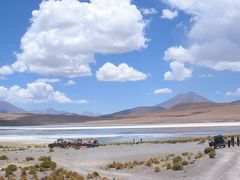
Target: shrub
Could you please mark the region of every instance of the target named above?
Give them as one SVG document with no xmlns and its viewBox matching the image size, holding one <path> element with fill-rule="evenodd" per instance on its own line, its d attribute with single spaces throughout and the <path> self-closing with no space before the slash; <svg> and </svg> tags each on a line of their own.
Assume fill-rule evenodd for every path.
<svg viewBox="0 0 240 180">
<path fill-rule="evenodd" d="M 20 180 L 28 180 L 26 171 L 24 171 L 26 170 L 22 171 L 20 178 Z"/>
<path fill-rule="evenodd" d="M 188 152 L 184 152 L 183 151 L 182 156 L 187 156 L 188 154 Z"/>
<path fill-rule="evenodd" d="M 0 160 L 7 160 L 9 158 L 7 156 L 3 155 L 1 157 L 0 155 Z"/>
<path fill-rule="evenodd" d="M 214 151 L 214 148 L 208 147 L 204 149 L 204 153 L 207 154 L 211 152 L 212 151 Z"/>
<path fill-rule="evenodd" d="M 35 159 L 32 157 L 26 157 L 26 161 L 33 161 Z"/>
<path fill-rule="evenodd" d="M 40 161 L 51 161 L 51 156 L 42 156 L 37 159 Z"/>
<path fill-rule="evenodd" d="M 149 167 L 152 166 L 152 160 L 150 159 L 146 161 L 145 165 Z"/>
<path fill-rule="evenodd" d="M 60 173 L 64 174 L 68 173 L 66 172 L 68 171 L 63 168 L 60 168 L 56 170 L 56 172 L 60 172 Z"/>
<path fill-rule="evenodd" d="M 87 174 L 87 179 L 94 179 L 93 175 L 90 173 Z"/>
<path fill-rule="evenodd" d="M 105 177 L 103 177 L 102 180 L 111 180 L 109 178 Z"/>
<path fill-rule="evenodd" d="M 155 158 L 151 158 L 152 163 L 155 164 L 159 164 L 160 161 L 159 158 L 153 157 Z"/>
<path fill-rule="evenodd" d="M 196 159 L 203 157 L 204 154 L 202 152 L 198 152 L 195 156 L 195 160 Z"/>
<path fill-rule="evenodd" d="M 39 180 L 36 174 L 34 175 L 33 176 L 33 180 Z"/>
<path fill-rule="evenodd" d="M 156 166 L 155 169 L 155 171 L 156 173 L 160 172 L 160 167 Z"/>
<path fill-rule="evenodd" d="M 99 173 L 95 171 L 92 173 L 92 174 L 95 179 L 100 177 Z"/>
<path fill-rule="evenodd" d="M 48 180 L 64 180 L 64 175 L 58 172 L 53 172 L 45 178 Z"/>
<path fill-rule="evenodd" d="M 172 166 L 172 170 L 182 170 L 183 169 L 183 165 L 181 161 L 176 161 L 178 162 L 174 162 Z"/>
<path fill-rule="evenodd" d="M 67 180 L 68 179 L 70 179 L 73 180 L 71 179 L 76 180 L 84 180 L 84 177 L 75 172 L 67 172 L 65 176 Z"/>
<path fill-rule="evenodd" d="M 114 162 L 107 165 L 108 170 L 109 169 L 117 167 L 116 166 L 116 162 Z"/>
<path fill-rule="evenodd" d="M 216 156 L 216 152 L 214 151 L 210 151 L 209 153 L 209 157 L 212 158 L 214 158 Z"/>
<path fill-rule="evenodd" d="M 34 166 L 30 166 L 29 169 L 29 174 L 33 175 L 36 174 L 38 169 Z"/>
<path fill-rule="evenodd" d="M 124 169 L 124 165 L 121 163 L 116 163 L 115 169 L 117 170 Z"/>
<path fill-rule="evenodd" d="M 177 156 L 173 158 L 173 163 L 180 162 L 182 161 L 182 158 L 179 156 Z"/>
<path fill-rule="evenodd" d="M 49 150 L 50 154 L 52 152 L 54 152 L 54 150 L 55 149 L 51 148 Z"/>
<path fill-rule="evenodd" d="M 182 166 L 185 166 L 189 164 L 188 161 L 184 160 L 183 160 L 182 164 L 184 165 Z"/>
<path fill-rule="evenodd" d="M 201 139 L 197 144 L 204 144 L 206 140 L 205 139 Z"/>
<path fill-rule="evenodd" d="M 5 174 L 6 172 L 5 176 L 8 177 L 9 175 L 13 175 L 14 172 L 17 171 L 17 166 L 15 164 L 12 164 L 8 165 L 5 169 Z"/>
<path fill-rule="evenodd" d="M 167 170 L 172 168 L 172 167 L 171 163 L 167 163 L 166 168 Z"/>
<path fill-rule="evenodd" d="M 54 170 L 56 169 L 57 165 L 56 163 L 52 161 L 50 155 L 49 157 L 45 156 L 43 156 L 39 158 L 39 161 L 42 161 L 39 166 L 41 172 L 45 170 L 45 169 L 49 169 Z"/>
</svg>

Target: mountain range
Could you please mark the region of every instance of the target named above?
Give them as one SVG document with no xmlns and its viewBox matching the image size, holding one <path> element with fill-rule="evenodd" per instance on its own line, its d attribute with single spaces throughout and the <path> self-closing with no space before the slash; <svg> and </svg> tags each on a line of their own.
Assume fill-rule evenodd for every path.
<svg viewBox="0 0 240 180">
<path fill-rule="evenodd" d="M 0 125 L 36 125 L 57 124 L 80 123 L 86 122 L 89 123 L 109 123 L 109 122 L 118 124 L 127 123 L 160 123 L 183 122 L 201 122 L 205 121 L 209 122 L 214 121 L 232 121 L 236 120 L 240 121 L 240 101 L 236 101 L 228 103 L 216 103 L 209 100 L 193 92 L 187 92 L 189 93 L 180 94 L 166 101 L 156 105 L 152 106 L 141 106 L 116 112 L 110 114 L 104 115 L 97 115 L 91 112 L 87 112 L 81 115 L 67 112 L 63 111 L 59 111 L 52 109 L 40 110 L 42 111 L 36 110 L 29 112 L 23 109 L 17 107 L 7 102 L 1 101 L 0 104 Z"/>
<path fill-rule="evenodd" d="M 28 112 L 23 109 L 15 106 L 5 101 L 0 101 L 0 113 L 10 113 L 15 114 L 26 113 Z"/>
<path fill-rule="evenodd" d="M 129 109 L 123 110 L 106 115 L 104 116 L 119 116 L 134 115 L 138 115 L 150 113 L 160 112 L 173 107 L 180 104 L 190 104 L 209 103 L 213 103 L 213 102 L 193 92 L 189 92 L 187 93 L 179 94 L 172 98 L 166 101 L 156 105 L 152 106 L 142 106 L 136 107 Z M 76 114 L 65 111 L 61 111 L 51 108 L 40 110 L 35 110 L 27 111 L 23 109 L 4 101 L 0 101 L 0 113 L 15 114 L 27 113 L 36 114 L 41 114 L 58 115 L 69 114 L 67 115 Z M 101 116 L 103 116 L 99 113 L 95 113 L 90 111 L 86 111 L 81 114 L 82 115 L 94 117 Z"/>
<path fill-rule="evenodd" d="M 193 92 L 189 92 L 187 93 L 179 94 L 172 98 L 166 101 L 161 103 L 154 106 L 143 106 L 137 107 L 130 109 L 124 110 L 110 114 L 110 116 L 115 116 L 132 115 L 137 115 L 150 113 L 159 112 L 172 108 L 175 106 L 182 104 L 194 104 L 209 103 L 213 103 L 213 102 Z"/>
<path fill-rule="evenodd" d="M 186 93 L 180 94 L 164 102 L 157 105 L 158 106 L 163 107 L 167 109 L 168 109 L 174 106 L 179 104 L 194 103 L 212 103 L 211 101 L 193 92 L 190 92 Z"/>
<path fill-rule="evenodd" d="M 149 123 L 164 123 L 193 122 L 204 122 L 227 121 L 240 121 L 240 101 L 236 101 L 227 103 L 215 103 L 193 92 L 187 92 L 189 93 L 180 94 L 162 103 L 151 106 L 141 106 L 116 112 L 111 114 L 96 116 L 96 113 L 88 112 L 84 115 L 70 113 L 63 111 L 59 111 L 52 109 L 28 112 L 23 109 L 16 107 L 4 101 L 0 102 L 0 125 L 45 125 L 82 123 L 113 124 L 142 123 L 140 124 Z"/>
</svg>

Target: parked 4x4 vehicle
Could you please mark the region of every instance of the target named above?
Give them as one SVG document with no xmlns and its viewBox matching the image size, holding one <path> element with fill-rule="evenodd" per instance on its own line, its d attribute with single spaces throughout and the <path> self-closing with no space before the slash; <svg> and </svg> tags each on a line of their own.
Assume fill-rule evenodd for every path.
<svg viewBox="0 0 240 180">
<path fill-rule="evenodd" d="M 225 141 L 223 136 L 221 135 L 217 135 L 219 136 L 214 136 L 214 137 L 213 141 L 209 142 L 209 146 L 212 147 L 214 147 L 214 149 L 219 148 L 223 148 L 221 147 L 225 148 L 226 144 L 226 141 Z"/>
</svg>

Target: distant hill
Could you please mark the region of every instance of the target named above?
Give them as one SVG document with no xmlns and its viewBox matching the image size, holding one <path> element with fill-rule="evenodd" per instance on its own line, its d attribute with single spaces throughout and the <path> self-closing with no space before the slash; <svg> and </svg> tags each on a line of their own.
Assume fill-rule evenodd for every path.
<svg viewBox="0 0 240 180">
<path fill-rule="evenodd" d="M 85 112 L 81 113 L 81 115 L 93 117 L 101 116 L 102 114 L 101 113 L 97 113 L 90 111 L 83 111 Z"/>
<path fill-rule="evenodd" d="M 193 92 L 190 92 L 186 93 L 180 94 L 164 102 L 157 105 L 158 106 L 162 107 L 167 108 L 167 109 L 179 104 L 183 104 L 192 103 L 190 104 L 197 103 L 211 103 L 211 101 Z"/>
<path fill-rule="evenodd" d="M 128 109 L 117 112 L 110 114 L 110 116 L 120 116 L 135 115 L 140 115 L 150 113 L 159 112 L 165 110 L 165 108 L 158 106 L 139 106 L 141 107 L 131 108 L 133 109 Z"/>
<path fill-rule="evenodd" d="M 230 102 L 233 103 L 240 103 L 240 100 L 235 100 L 237 101 Z"/>
<path fill-rule="evenodd" d="M 49 109 L 39 110 L 34 110 L 30 111 L 30 113 L 35 114 L 44 114 L 55 115 L 68 114 L 72 114 L 74 113 L 70 113 L 66 111 L 62 111 L 56 110 L 52 108 L 47 108 Z"/>
<path fill-rule="evenodd" d="M 9 113 L 14 114 L 23 113 L 27 113 L 24 109 L 17 107 L 5 101 L 0 101 L 0 113 Z"/>
</svg>

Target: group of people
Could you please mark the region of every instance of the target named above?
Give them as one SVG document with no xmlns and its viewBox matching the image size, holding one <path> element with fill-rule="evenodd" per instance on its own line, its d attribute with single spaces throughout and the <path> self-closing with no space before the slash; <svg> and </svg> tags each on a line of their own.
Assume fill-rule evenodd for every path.
<svg viewBox="0 0 240 180">
<path fill-rule="evenodd" d="M 239 136 L 237 136 L 236 141 L 235 143 L 235 137 L 233 135 L 232 137 L 227 139 L 227 143 L 229 148 L 232 146 L 235 146 L 235 144 L 238 146 L 240 145 L 240 140 Z"/>
<path fill-rule="evenodd" d="M 133 144 L 143 143 L 143 139 L 141 137 L 139 141 L 135 141 L 134 137 L 132 143 L 133 141 Z"/>
</svg>

